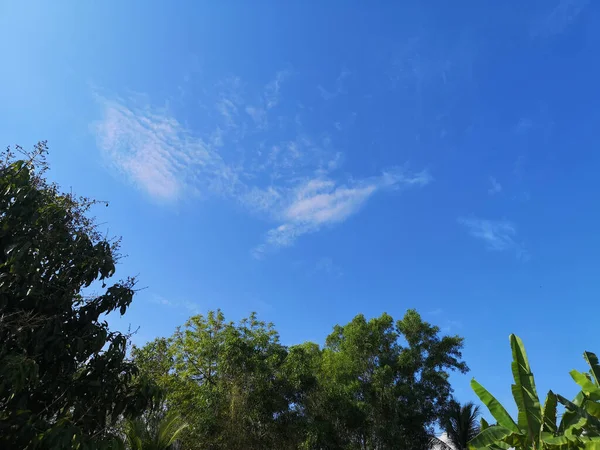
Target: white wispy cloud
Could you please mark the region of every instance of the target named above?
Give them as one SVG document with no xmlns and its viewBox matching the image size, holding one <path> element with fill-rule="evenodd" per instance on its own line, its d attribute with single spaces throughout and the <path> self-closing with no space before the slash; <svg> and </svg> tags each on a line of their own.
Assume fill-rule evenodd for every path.
<svg viewBox="0 0 600 450">
<path fill-rule="evenodd" d="M 449 333 L 454 330 L 463 328 L 463 325 L 461 321 L 455 320 L 447 319 L 444 325 L 441 329 L 441 331 L 445 333 Z"/>
<path fill-rule="evenodd" d="M 516 126 L 515 127 L 515 132 L 519 134 L 523 134 L 525 133 L 533 127 L 533 120 L 527 117 L 523 117 L 521 118 L 520 118 Z"/>
<path fill-rule="evenodd" d="M 500 193 L 502 190 L 502 185 L 497 181 L 495 177 L 489 177 L 490 185 L 491 185 L 489 189 L 488 188 L 488 192 L 491 196 Z"/>
<path fill-rule="evenodd" d="M 559 0 L 554 8 L 540 17 L 534 24 L 531 31 L 531 36 L 546 38 L 563 32 L 570 25 L 574 22 L 589 3 L 589 0 Z"/>
<path fill-rule="evenodd" d="M 103 118 L 93 124 L 99 146 L 110 163 L 135 185 L 152 197 L 161 201 L 174 201 L 191 191 L 200 192 L 208 190 L 215 192 L 230 190 L 236 182 L 236 172 L 226 165 L 211 144 L 193 135 L 165 110 L 133 106 L 122 100 L 97 97 L 103 108 Z"/>
<path fill-rule="evenodd" d="M 336 277 L 342 277 L 343 273 L 342 269 L 334 262 L 332 258 L 328 257 L 322 257 L 317 260 L 314 268 L 313 273 L 322 273 Z"/>
<path fill-rule="evenodd" d="M 506 220 L 490 220 L 473 217 L 465 218 L 458 218 L 459 223 L 467 228 L 468 232 L 474 237 L 483 241 L 487 249 L 493 251 L 513 251 L 519 259 L 525 260 L 529 259 L 529 254 L 516 239 L 517 233 L 516 225 Z"/>
<path fill-rule="evenodd" d="M 150 302 L 159 305 L 165 306 L 171 308 L 182 310 L 192 314 L 200 314 L 200 306 L 194 302 L 186 301 L 180 301 L 168 299 L 159 295 L 155 295 L 150 298 Z"/>
<path fill-rule="evenodd" d="M 383 173 L 380 176 L 344 184 L 338 184 L 330 179 L 311 179 L 298 186 L 288 198 L 288 204 L 282 209 L 280 217 L 283 223 L 267 232 L 265 242 L 257 247 L 253 251 L 254 256 L 260 258 L 265 252 L 291 246 L 302 235 L 318 231 L 325 226 L 330 226 L 344 221 L 359 211 L 374 193 L 387 189 L 396 189 L 410 187 L 423 187 L 432 181 L 431 175 L 426 171 L 415 173 L 409 172 L 405 169 L 397 168 Z"/>
<path fill-rule="evenodd" d="M 358 212 L 373 195 L 379 192 L 428 185 L 433 179 L 427 171 L 414 172 L 405 167 L 384 169 L 378 176 L 360 178 L 339 174 L 338 170 L 345 159 L 345 154 L 335 147 L 328 131 L 310 134 L 303 131 L 296 120 L 290 120 L 290 129 L 278 129 L 277 133 L 267 133 L 267 125 L 276 106 L 281 100 L 282 84 L 290 73 L 282 71 L 261 91 L 259 107 L 245 101 L 243 81 L 235 77 L 226 80 L 218 85 L 213 100 L 213 122 L 201 129 L 191 128 L 177 119 L 171 110 L 154 106 L 143 96 L 124 98 L 96 95 L 103 115 L 92 126 L 98 145 L 107 161 L 121 176 L 153 199 L 167 204 L 190 198 L 214 196 L 230 200 L 257 216 L 277 225 L 265 232 L 263 242 L 251 252 L 258 257 L 275 250 L 293 245 L 300 236 L 343 222 Z"/>
<path fill-rule="evenodd" d="M 317 88 L 322 97 L 326 100 L 330 100 L 344 93 L 345 93 L 345 81 L 352 73 L 346 69 L 343 69 L 340 73 L 336 79 L 332 90 L 329 90 L 318 84 Z"/>
<path fill-rule="evenodd" d="M 267 112 L 263 108 L 252 106 L 247 106 L 245 110 L 248 115 L 252 118 L 256 126 L 260 130 L 264 130 L 268 128 Z"/>
<path fill-rule="evenodd" d="M 264 97 L 266 105 L 266 109 L 270 109 L 274 107 L 278 104 L 280 100 L 280 96 L 281 88 L 283 83 L 290 75 L 290 71 L 288 70 L 277 71 L 275 78 L 266 85 L 264 92 Z"/>
<path fill-rule="evenodd" d="M 256 131 L 266 131 L 269 127 L 269 110 L 275 107 L 279 104 L 281 97 L 281 91 L 283 83 L 292 73 L 288 70 L 283 70 L 277 72 L 273 80 L 267 83 L 262 94 L 254 104 L 249 104 L 245 106 L 245 111 L 252 120 Z M 223 107 L 221 104 L 221 114 L 229 120 L 233 120 L 232 113 L 228 110 L 223 111 Z"/>
</svg>

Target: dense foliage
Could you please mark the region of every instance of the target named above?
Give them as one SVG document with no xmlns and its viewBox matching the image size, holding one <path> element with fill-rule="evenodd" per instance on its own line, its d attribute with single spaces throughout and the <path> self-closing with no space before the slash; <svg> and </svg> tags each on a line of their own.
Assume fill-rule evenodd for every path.
<svg viewBox="0 0 600 450">
<path fill-rule="evenodd" d="M 107 287 L 108 280 L 115 273 L 116 246 L 101 236 L 87 213 L 93 202 L 60 192 L 56 186 L 44 180 L 46 144 L 39 142 L 34 152 L 22 160 L 17 160 L 8 149 L 0 165 L 0 448 L 90 448 L 109 447 L 118 443 L 114 427 L 121 415 L 136 415 L 147 407 L 153 396 L 153 389 L 136 376 L 136 367 L 126 359 L 126 336 L 109 330 L 102 316 L 116 310 L 123 315 L 133 298 L 133 280 L 120 281 Z M 100 294 L 84 296 L 81 290 L 95 282 Z"/>
<path fill-rule="evenodd" d="M 142 371 L 158 381 L 167 393 L 167 407 L 180 415 L 189 426 L 182 434 L 183 447 L 203 449 L 385 449 L 397 448 L 422 450 L 428 446 L 434 422 L 439 419 L 449 404 L 452 392 L 448 379 L 450 370 L 465 372 L 467 368 L 461 357 L 462 338 L 456 337 L 440 337 L 438 328 L 423 321 L 412 309 L 398 322 L 386 314 L 367 321 L 361 314 L 344 326 L 336 326 L 323 347 L 310 343 L 289 347 L 282 346 L 272 326 L 260 321 L 253 315 L 239 323 L 227 322 L 220 311 L 193 317 L 169 339 L 160 338 L 132 352 Z"/>
</svg>

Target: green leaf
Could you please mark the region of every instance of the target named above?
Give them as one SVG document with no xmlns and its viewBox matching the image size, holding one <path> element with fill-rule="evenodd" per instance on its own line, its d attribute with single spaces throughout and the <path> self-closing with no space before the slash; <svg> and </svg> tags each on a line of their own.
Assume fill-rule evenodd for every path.
<svg viewBox="0 0 600 450">
<path fill-rule="evenodd" d="M 588 377 L 587 375 L 576 370 L 573 370 L 569 373 L 574 380 L 582 389 L 582 390 L 586 395 L 595 400 L 600 400 L 600 388 L 593 383 Z"/>
<path fill-rule="evenodd" d="M 519 427 L 510 416 L 506 410 L 495 397 L 494 397 L 481 385 L 473 378 L 470 385 L 479 398 L 489 410 L 493 417 L 495 418 L 499 425 L 515 433 L 521 434 L 522 432 Z"/>
<path fill-rule="evenodd" d="M 600 403 L 599 403 L 592 401 L 586 401 L 584 405 L 585 408 L 588 413 L 593 416 L 600 419 Z"/>
<path fill-rule="evenodd" d="M 511 333 L 510 339 L 513 357 L 513 361 L 511 365 L 515 383 L 512 387 L 513 396 L 518 407 L 518 424 L 520 428 L 526 430 L 531 439 L 537 439 L 541 430 L 542 418 L 542 412 L 540 403 L 536 389 L 533 375 L 531 371 L 523 343 L 520 338 Z"/>
<path fill-rule="evenodd" d="M 584 440 L 584 446 L 585 450 L 600 450 L 600 440 L 597 438 L 592 438 L 588 440 Z"/>
<path fill-rule="evenodd" d="M 508 450 L 511 448 L 509 444 L 502 442 L 497 442 L 496 444 L 492 445 L 489 446 L 488 449 L 493 450 Z M 480 432 L 484 430 L 489 428 L 490 426 L 486 420 L 482 417 L 481 419 Z"/>
<path fill-rule="evenodd" d="M 596 430 L 600 430 L 600 420 L 588 413 L 585 408 L 577 405 L 560 395 L 557 395 L 558 400 L 562 404 L 570 411 L 575 412 L 578 417 L 586 419 L 589 425 L 593 426 Z"/>
<path fill-rule="evenodd" d="M 584 358 L 590 367 L 590 371 L 594 379 L 596 386 L 600 386 L 600 364 L 598 359 L 595 353 L 589 352 L 584 352 Z"/>
<path fill-rule="evenodd" d="M 485 430 L 486 429 L 490 426 L 488 422 L 482 417 L 480 421 L 480 427 L 481 431 Z"/>
<path fill-rule="evenodd" d="M 552 433 L 548 432 L 541 432 L 541 438 L 542 442 L 549 445 L 557 445 L 555 446 L 567 445 L 571 442 L 573 442 L 563 435 L 556 436 Z"/>
<path fill-rule="evenodd" d="M 576 411 L 567 409 L 563 414 L 558 428 L 560 432 L 564 433 L 567 429 L 575 424 L 579 420 L 579 416 L 577 415 Z M 575 406 L 581 406 L 584 400 L 584 394 L 580 391 L 575 398 L 571 403 Z"/>
<path fill-rule="evenodd" d="M 483 449 L 488 448 L 493 445 L 502 444 L 504 439 L 514 433 L 511 430 L 502 426 L 496 425 L 498 426 L 492 426 L 484 430 L 472 440 L 469 444 L 469 448 L 476 449 Z"/>
<path fill-rule="evenodd" d="M 557 415 L 557 403 L 558 403 L 556 395 L 551 391 L 549 391 L 546 398 L 544 405 L 543 412 L 543 426 L 542 431 L 553 433 L 556 433 L 557 429 L 556 421 Z"/>
</svg>

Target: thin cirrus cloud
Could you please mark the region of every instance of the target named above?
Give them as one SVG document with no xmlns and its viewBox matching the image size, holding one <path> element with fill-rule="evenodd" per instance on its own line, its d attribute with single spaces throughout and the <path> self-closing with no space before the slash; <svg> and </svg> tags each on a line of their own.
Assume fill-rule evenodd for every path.
<svg viewBox="0 0 600 450">
<path fill-rule="evenodd" d="M 587 0 L 558 0 L 552 9 L 547 11 L 536 20 L 533 25 L 531 31 L 532 37 L 548 38 L 563 32 L 576 20 L 590 2 Z"/>
<path fill-rule="evenodd" d="M 323 272 L 327 274 L 332 274 L 338 276 L 342 276 L 342 271 L 340 267 L 335 264 L 332 258 L 328 257 L 322 257 L 318 259 L 315 265 L 314 272 Z"/>
<path fill-rule="evenodd" d="M 525 261 L 529 259 L 530 255 L 516 239 L 517 235 L 517 230 L 515 225 L 509 221 L 505 220 L 490 220 L 473 217 L 465 218 L 458 218 L 459 224 L 463 225 L 468 231 L 471 236 L 484 242 L 485 245 L 488 250 L 502 252 L 506 251 L 515 253 L 518 259 Z"/>
<path fill-rule="evenodd" d="M 192 314 L 199 314 L 200 310 L 200 305 L 193 302 L 187 301 L 178 301 L 170 300 L 164 297 L 157 295 L 150 298 L 150 302 L 172 308 L 185 311 Z"/>
<path fill-rule="evenodd" d="M 329 90 L 320 85 L 316 86 L 320 94 L 324 100 L 331 100 L 340 95 L 344 93 L 345 89 L 345 80 L 352 74 L 348 69 L 343 69 L 338 76 L 335 81 L 334 85 L 333 90 Z"/>
<path fill-rule="evenodd" d="M 427 171 L 413 172 L 406 167 L 386 168 L 378 176 L 363 178 L 349 178 L 336 173 L 345 155 L 335 148 L 327 131 L 311 134 L 303 130 L 296 114 L 287 122 L 289 126 L 273 134 L 266 132 L 273 114 L 284 125 L 277 107 L 280 102 L 283 82 L 291 75 L 284 71 L 277 73 L 272 81 L 266 84 L 254 103 L 246 101 L 242 82 L 236 77 L 221 84 L 214 100 L 210 128 L 199 131 L 184 125 L 166 108 L 156 108 L 142 97 L 124 99 L 97 95 L 103 116 L 92 125 L 99 147 L 108 163 L 130 183 L 156 201 L 163 203 L 172 203 L 192 198 L 214 196 L 232 201 L 275 225 L 264 234 L 264 240 L 250 252 L 257 258 L 294 244 L 300 236 L 342 223 L 360 210 L 373 195 L 386 191 L 427 186 L 433 179 Z"/>
<path fill-rule="evenodd" d="M 502 190 L 502 186 L 497 180 L 494 176 L 489 178 L 490 183 L 490 187 L 487 192 L 491 195 L 499 194 Z"/>
</svg>

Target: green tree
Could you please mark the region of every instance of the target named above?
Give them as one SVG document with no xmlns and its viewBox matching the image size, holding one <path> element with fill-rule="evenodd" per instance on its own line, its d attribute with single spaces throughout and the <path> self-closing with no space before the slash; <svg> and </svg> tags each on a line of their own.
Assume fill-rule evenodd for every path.
<svg viewBox="0 0 600 450">
<path fill-rule="evenodd" d="M 133 354 L 144 372 L 152 374 L 160 367 L 161 375 L 155 375 L 167 392 L 167 407 L 178 412 L 190 426 L 182 438 L 186 448 L 234 449 L 285 449 L 290 438 L 282 430 L 288 428 L 291 415 L 289 406 L 293 401 L 293 389 L 285 378 L 280 376 L 280 369 L 286 361 L 287 349 L 279 343 L 277 334 L 272 326 L 258 320 L 254 314 L 238 323 L 226 322 L 220 310 L 204 316 L 194 316 L 168 340 L 157 340 L 140 349 L 134 349 Z"/>
<path fill-rule="evenodd" d="M 437 445 L 443 449 L 454 450 L 466 450 L 470 441 L 476 437 L 480 432 L 480 428 L 478 420 L 480 413 L 480 407 L 471 402 L 461 404 L 453 400 L 440 420 L 440 426 L 446 435 L 449 446 L 444 442 L 437 438 L 432 439 L 432 443 Z"/>
<path fill-rule="evenodd" d="M 439 328 L 422 321 L 417 312 L 410 310 L 402 320 L 395 321 L 387 314 L 368 321 L 361 314 L 346 326 L 336 326 L 323 348 L 310 342 L 288 348 L 280 344 L 276 330 L 252 316 L 237 323 L 227 322 L 220 311 L 193 317 L 169 339 L 158 339 L 132 352 L 142 371 L 157 379 L 167 392 L 167 407 L 179 413 L 190 426 L 181 437 L 184 448 L 211 449 L 393 449 L 398 448 L 422 450 L 427 447 L 433 424 L 447 408 L 452 392 L 448 379 L 450 370 L 466 371 L 467 367 L 461 359 L 462 338 L 439 335 Z"/>
<path fill-rule="evenodd" d="M 46 143 L 42 141 L 26 159 L 17 160 L 8 148 L 0 165 L 0 448 L 96 448 L 116 445 L 118 440 L 113 426 L 121 415 L 135 415 L 145 409 L 155 393 L 151 385 L 136 377 L 136 367 L 126 359 L 126 336 L 110 330 L 102 317 L 115 310 L 123 315 L 132 300 L 134 281 L 130 278 L 107 287 L 108 280 L 114 275 L 118 243 L 106 241 L 88 214 L 93 201 L 61 192 L 56 185 L 49 183 L 44 179 Z M 96 295 L 83 295 L 82 290 L 92 285 L 103 292 Z"/>
<path fill-rule="evenodd" d="M 182 432 L 187 426 L 175 412 L 162 412 L 160 413 L 150 413 L 144 416 L 133 419 L 128 419 L 125 424 L 125 442 L 129 450 L 168 450 L 176 441 Z"/>
<path fill-rule="evenodd" d="M 306 403 L 306 413 L 317 434 L 309 448 L 374 449 L 422 449 L 427 447 L 434 422 L 440 418 L 451 397 L 452 390 L 448 380 L 450 369 L 466 373 L 467 367 L 461 359 L 462 338 L 454 336 L 439 337 L 439 328 L 424 322 L 416 311 L 410 309 L 402 319 L 396 322 L 387 314 L 367 321 L 364 316 L 358 315 L 347 325 L 334 327 L 333 333 L 328 336 L 317 375 L 318 386 Z"/>
</svg>

